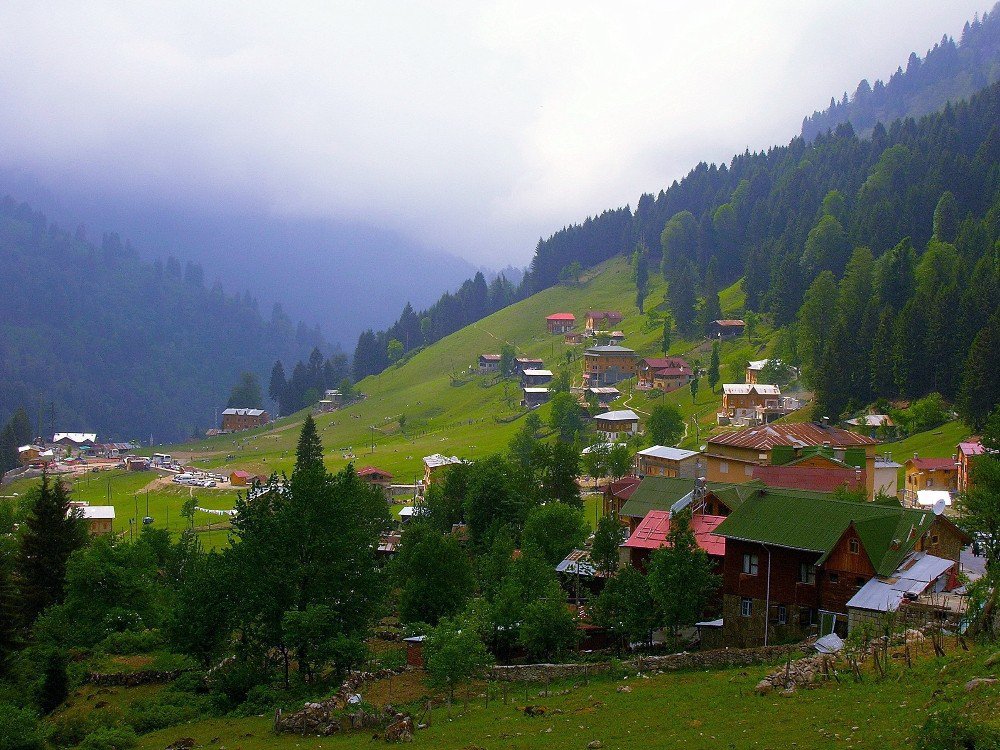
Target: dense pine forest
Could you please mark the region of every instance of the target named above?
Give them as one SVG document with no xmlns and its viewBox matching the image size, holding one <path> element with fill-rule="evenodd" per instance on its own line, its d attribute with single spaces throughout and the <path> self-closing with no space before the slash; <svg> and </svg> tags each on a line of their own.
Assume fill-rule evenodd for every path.
<svg viewBox="0 0 1000 750">
<path fill-rule="evenodd" d="M 958 44 L 946 34 L 922 59 L 912 52 L 905 70 L 900 66 L 887 83 L 877 79 L 873 87 L 867 80 L 862 80 L 851 98 L 845 91 L 841 100 L 831 99 L 829 108 L 804 119 L 801 134 L 807 141 L 847 121 L 860 134 L 870 134 L 876 122 L 887 123 L 900 118 L 921 116 L 941 108 L 946 102 L 964 99 L 1000 79 L 1000 5 L 996 5 L 993 10 L 966 23 Z"/>
<path fill-rule="evenodd" d="M 785 146 L 736 156 L 729 165 L 702 164 L 658 195 L 642 195 L 634 212 L 626 207 L 563 229 L 539 243 L 528 274 L 513 294 L 516 298 L 558 283 L 575 267 L 587 267 L 638 247 L 649 248 L 671 286 L 667 302 L 678 328 L 691 333 L 701 307 L 713 306 L 716 290 L 742 277 L 749 311 L 768 315 L 782 331 L 781 356 L 804 365 L 808 381 L 817 391 L 817 416 L 835 417 L 880 398 L 907 398 L 937 392 L 954 401 L 972 424 L 979 425 L 999 398 L 995 378 L 985 377 L 999 366 L 997 334 L 1000 327 L 997 249 L 1000 238 L 1000 85 L 993 85 L 972 98 L 925 117 L 875 125 L 869 138 L 860 138 L 848 122 L 809 141 L 799 136 Z M 381 370 L 389 360 L 379 353 L 400 328 L 399 322 L 389 335 L 368 333 L 360 340 L 354 368 L 362 374 Z M 491 298 L 484 311 L 470 308 L 416 343 L 428 343 L 494 309 Z M 405 317 L 416 332 L 424 318 L 411 310 Z M 412 339 L 399 339 L 406 350 L 415 346 Z"/>
<path fill-rule="evenodd" d="M 72 233 L 48 222 L 44 215 L 8 198 L 0 202 L 0 383 L 0 416 L 4 421 L 21 406 L 28 411 L 33 431 L 96 431 L 101 439 L 131 438 L 172 441 L 213 425 L 215 409 L 224 407 L 230 387 L 246 371 L 267 375 L 276 359 L 306 356 L 314 346 L 326 346 L 318 330 L 294 325 L 278 306 L 264 320 L 251 293 L 227 295 L 219 283 L 207 287 L 202 267 L 189 263 L 184 267 L 174 258 L 149 264 L 140 260 L 134 249 L 115 234 L 106 234 L 97 245 L 88 240 L 82 228 Z"/>
</svg>

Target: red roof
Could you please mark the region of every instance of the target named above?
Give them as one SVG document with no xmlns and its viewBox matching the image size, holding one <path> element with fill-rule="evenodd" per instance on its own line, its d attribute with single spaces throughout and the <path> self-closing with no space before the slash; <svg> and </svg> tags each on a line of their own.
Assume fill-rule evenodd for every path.
<svg viewBox="0 0 1000 750">
<path fill-rule="evenodd" d="M 388 478 L 392 478 L 392 474 L 376 467 L 366 466 L 356 471 L 358 477 L 377 476 Z"/>
<path fill-rule="evenodd" d="M 623 319 L 623 315 L 617 311 L 600 311 L 592 310 L 587 312 L 587 318 L 614 320 L 620 321 Z"/>
<path fill-rule="evenodd" d="M 230 476 L 234 476 L 245 479 L 249 479 L 251 475 L 246 471 L 241 470 L 238 470 L 230 472 Z"/>
<path fill-rule="evenodd" d="M 921 470 L 955 470 L 955 460 L 952 458 L 913 458 L 905 462 Z"/>
<path fill-rule="evenodd" d="M 615 497 L 624 500 L 628 500 L 642 481 L 639 477 L 631 476 L 627 476 L 609 484 L 606 488 L 606 492 Z"/>
<path fill-rule="evenodd" d="M 555 321 L 562 320 L 571 321 L 575 321 L 575 316 L 571 313 L 555 313 L 547 316 L 546 320 Z"/>
<path fill-rule="evenodd" d="M 969 456 L 983 455 L 985 451 L 983 444 L 977 440 L 975 441 L 967 441 L 959 443 L 958 447 L 958 451 Z"/>
<path fill-rule="evenodd" d="M 665 546 L 670 527 L 670 511 L 651 510 L 643 519 L 623 546 L 630 548 L 655 549 Z M 725 517 L 701 514 L 692 515 L 691 524 L 698 546 L 711 556 L 723 557 L 725 553 L 725 538 L 712 534 Z"/>
<path fill-rule="evenodd" d="M 711 437 L 708 441 L 708 445 L 716 444 L 768 451 L 777 446 L 785 446 L 800 447 L 829 445 L 837 448 L 877 445 L 879 441 L 841 428 L 806 422 L 807 423 L 769 424 L 756 426 Z"/>
<path fill-rule="evenodd" d="M 745 326 L 745 321 L 738 319 L 722 319 L 713 321 L 714 324 L 725 327 Z"/>
<path fill-rule="evenodd" d="M 865 472 L 858 472 L 851 468 L 794 466 L 754 466 L 752 478 L 760 480 L 770 487 L 811 490 L 821 492 L 832 492 L 845 485 L 850 489 L 864 488 L 865 484 Z"/>
<path fill-rule="evenodd" d="M 673 376 L 688 375 L 692 374 L 692 370 L 688 366 L 682 367 L 668 367 L 657 370 L 655 374 L 662 376 Z"/>
<path fill-rule="evenodd" d="M 657 370 L 673 367 L 690 369 L 689 365 L 684 359 L 673 357 L 649 357 L 642 360 L 646 367 L 650 369 Z"/>
</svg>

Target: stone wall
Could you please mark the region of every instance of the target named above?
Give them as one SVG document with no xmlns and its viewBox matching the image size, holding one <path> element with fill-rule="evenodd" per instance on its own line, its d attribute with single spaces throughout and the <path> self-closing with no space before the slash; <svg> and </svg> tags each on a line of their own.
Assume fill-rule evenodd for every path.
<svg viewBox="0 0 1000 750">
<path fill-rule="evenodd" d="M 142 685 L 171 682 L 190 669 L 164 671 L 148 670 L 130 672 L 108 673 L 91 673 L 87 675 L 86 682 L 95 685 L 105 687 L 134 687 Z"/>
<path fill-rule="evenodd" d="M 623 669 L 630 671 L 663 670 L 670 671 L 696 669 L 719 669 L 737 666 L 747 666 L 772 661 L 802 649 L 802 644 L 793 644 L 745 649 L 722 649 L 654 656 L 638 657 L 621 663 Z M 613 664 L 609 661 L 592 663 L 542 664 L 498 666 L 491 669 L 489 675 L 491 679 L 503 681 L 526 681 L 541 682 L 547 680 L 557 680 L 594 675 L 611 671 Z"/>
</svg>

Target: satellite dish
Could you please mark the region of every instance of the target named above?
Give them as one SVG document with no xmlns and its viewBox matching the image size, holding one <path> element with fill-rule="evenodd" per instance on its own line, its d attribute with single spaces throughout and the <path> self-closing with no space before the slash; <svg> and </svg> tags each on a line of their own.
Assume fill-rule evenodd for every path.
<svg viewBox="0 0 1000 750">
<path fill-rule="evenodd" d="M 933 511 L 935 515 L 939 516 L 943 514 L 946 508 L 946 501 L 942 498 L 936 501 L 933 506 Z"/>
</svg>

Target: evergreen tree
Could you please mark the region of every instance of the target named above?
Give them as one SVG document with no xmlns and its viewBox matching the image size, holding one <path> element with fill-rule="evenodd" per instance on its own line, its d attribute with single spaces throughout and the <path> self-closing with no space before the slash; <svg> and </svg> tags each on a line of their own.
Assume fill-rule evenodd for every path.
<svg viewBox="0 0 1000 750">
<path fill-rule="evenodd" d="M 633 274 L 633 278 L 636 288 L 636 303 L 640 313 L 643 313 L 643 305 L 649 289 L 649 275 L 647 257 L 647 251 L 644 245 L 640 243 L 636 248 L 632 255 Z"/>
<path fill-rule="evenodd" d="M 663 324 L 661 343 L 661 350 L 664 356 L 668 354 L 671 344 L 671 320 L 669 316 L 665 316 Z"/>
<path fill-rule="evenodd" d="M 690 382 L 689 386 L 693 403 L 696 401 L 699 388 L 699 380 L 696 374 Z"/>
<path fill-rule="evenodd" d="M 63 704 L 69 693 L 69 685 L 67 673 L 67 656 L 58 648 L 48 648 L 45 652 L 42 670 L 42 677 L 38 701 L 41 712 L 47 715 Z"/>
<path fill-rule="evenodd" d="M 688 262 L 680 262 L 675 272 L 670 276 L 667 297 L 668 305 L 679 330 L 688 336 L 693 333 L 697 302 L 695 276 L 692 264 Z"/>
<path fill-rule="evenodd" d="M 24 408 L 19 406 L 0 432 L 0 475 L 19 466 L 18 448 L 29 443 L 33 438 L 30 420 Z"/>
<path fill-rule="evenodd" d="M 712 347 L 710 363 L 707 376 L 710 387 L 715 394 L 715 389 L 720 379 L 720 342 L 714 341 Z"/>
<path fill-rule="evenodd" d="M 61 603 L 64 596 L 67 562 L 71 554 L 86 544 L 86 526 L 77 514 L 71 511 L 69 496 L 64 484 L 57 480 L 53 483 L 47 474 L 43 474 L 41 484 L 30 491 L 28 502 L 30 510 L 20 537 L 16 568 L 20 589 L 21 622 L 29 626 L 45 608 Z"/>
<path fill-rule="evenodd" d="M 246 372 L 241 375 L 240 381 L 232 388 L 227 404 L 227 408 L 261 408 L 263 400 L 260 384 L 255 374 Z"/>
<path fill-rule="evenodd" d="M 954 195 L 949 191 L 944 191 L 935 208 L 933 218 L 933 236 L 943 242 L 954 243 L 957 237 L 960 218 L 958 205 Z"/>
<path fill-rule="evenodd" d="M 277 360 L 274 364 L 270 377 L 268 394 L 270 399 L 277 405 L 277 411 L 278 417 L 284 413 L 287 386 L 287 382 L 283 365 L 281 361 Z"/>
<path fill-rule="evenodd" d="M 981 429 L 989 416 L 1000 403 L 1000 378 L 997 374 L 1000 370 L 1000 310 L 997 310 L 975 337 L 964 364 L 961 388 L 958 400 L 958 407 L 964 421 L 974 430 Z"/>
</svg>

